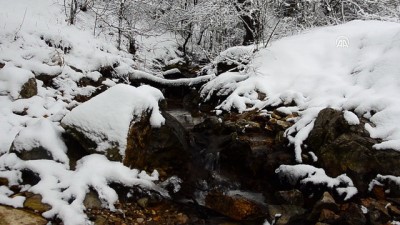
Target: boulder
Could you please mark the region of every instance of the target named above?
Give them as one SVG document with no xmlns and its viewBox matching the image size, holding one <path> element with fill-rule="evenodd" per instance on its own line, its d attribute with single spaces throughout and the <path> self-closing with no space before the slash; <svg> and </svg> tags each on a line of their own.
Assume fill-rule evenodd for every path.
<svg viewBox="0 0 400 225">
<path fill-rule="evenodd" d="M 141 169 L 150 170 L 157 169 L 160 173 L 161 177 L 176 175 L 185 177 L 188 172 L 185 165 L 189 162 L 187 151 L 187 135 L 184 129 L 176 119 L 167 113 L 160 111 L 158 103 L 163 97 L 161 92 L 154 88 L 147 86 L 142 86 L 137 88 L 128 85 L 121 84 L 111 87 L 111 88 L 99 95 L 73 109 L 61 122 L 66 131 L 65 137 L 68 146 L 75 149 L 77 148 L 85 154 L 80 154 L 75 151 L 73 158 L 77 158 L 81 155 L 96 153 L 103 154 L 110 160 L 123 162 L 125 166 Z"/>
<path fill-rule="evenodd" d="M 47 220 L 40 216 L 23 210 L 0 205 L 0 225 L 45 225 L 47 224 Z"/>
<path fill-rule="evenodd" d="M 142 86 L 138 88 L 123 84 L 119 84 L 114 86 L 102 93 L 75 108 L 62 119 L 61 124 L 66 130 L 68 136 L 76 140 L 88 154 L 95 153 L 103 154 L 109 159 L 115 161 L 122 161 L 126 154 L 126 152 L 133 151 L 127 140 L 133 139 L 129 135 L 139 133 L 144 133 L 153 126 L 160 127 L 165 121 L 159 110 L 158 103 L 163 97 L 161 92 L 154 88 L 147 86 Z M 143 130 L 136 132 L 134 131 L 136 123 L 143 124 Z"/>
<path fill-rule="evenodd" d="M 264 215 L 262 206 L 255 202 L 242 196 L 236 195 L 232 196 L 225 194 L 221 192 L 211 192 L 206 195 L 205 201 L 205 205 L 206 207 L 222 214 L 233 219 L 238 220 L 254 219 L 255 218 L 263 217 Z"/>
<path fill-rule="evenodd" d="M 307 140 L 308 147 L 317 155 L 320 166 L 325 169 L 328 175 L 335 176 L 345 173 L 351 178 L 361 194 L 366 194 L 368 187 L 370 181 L 375 178 L 377 174 L 387 174 L 400 175 L 400 167 L 393 167 L 400 161 L 400 152 L 392 150 L 377 150 L 373 149 L 373 145 L 377 143 L 377 140 L 372 139 L 364 128 L 364 123 L 362 122 L 358 125 L 349 125 L 345 119 L 342 112 L 329 108 L 320 111 L 317 117 L 314 126 Z"/>
</svg>

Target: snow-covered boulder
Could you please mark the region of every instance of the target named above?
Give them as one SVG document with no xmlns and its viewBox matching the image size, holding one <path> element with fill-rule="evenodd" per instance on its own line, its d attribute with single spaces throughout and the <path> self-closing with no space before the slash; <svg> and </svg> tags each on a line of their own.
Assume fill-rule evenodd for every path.
<svg viewBox="0 0 400 225">
<path fill-rule="evenodd" d="M 29 98 L 37 94 L 37 87 L 36 80 L 34 74 L 30 71 L 16 67 L 11 64 L 6 64 L 0 71 L 0 95 L 10 95 L 13 99 L 24 98 Z"/>
<path fill-rule="evenodd" d="M 375 178 L 376 174 L 382 173 L 400 176 L 400 169 L 392 166 L 399 162 L 400 158 L 400 152 L 392 150 L 384 150 L 378 151 L 372 148 L 378 141 L 370 137 L 365 127 L 365 122 L 360 122 L 356 116 L 349 111 L 343 112 L 329 108 L 320 111 L 314 123 L 314 127 L 307 140 L 309 150 L 314 152 L 318 158 L 318 162 L 326 171 L 329 175 L 336 176 L 345 173 L 353 180 L 356 186 L 362 193 L 366 192 L 370 181 Z"/>
<path fill-rule="evenodd" d="M 159 127 L 164 124 L 165 120 L 161 114 L 159 109 L 158 102 L 163 99 L 162 93 L 157 89 L 147 86 L 143 86 L 136 88 L 132 86 L 123 84 L 118 84 L 97 96 L 75 108 L 63 118 L 61 122 L 67 133 L 75 138 L 88 153 L 101 153 L 106 155 L 109 159 L 120 161 L 124 159 L 127 151 L 133 150 L 129 140 L 132 140 L 131 134 L 136 133 L 132 130 L 134 124 L 139 122 L 145 124 L 144 130 L 150 127 Z"/>
<path fill-rule="evenodd" d="M 42 118 L 30 124 L 19 132 L 14 141 L 11 148 L 11 152 L 15 152 L 17 156 L 24 160 L 47 159 L 51 159 L 68 165 L 69 161 L 67 154 L 67 148 L 62 139 L 61 140 L 61 136 L 63 129 L 52 122 L 48 119 Z"/>
</svg>

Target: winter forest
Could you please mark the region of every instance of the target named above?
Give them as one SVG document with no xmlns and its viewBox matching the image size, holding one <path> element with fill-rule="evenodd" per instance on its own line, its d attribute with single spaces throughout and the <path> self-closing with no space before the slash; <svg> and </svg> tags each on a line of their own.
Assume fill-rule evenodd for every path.
<svg viewBox="0 0 400 225">
<path fill-rule="evenodd" d="M 0 225 L 400 225 L 400 50 L 400 0 L 33 0 L 0 0 Z"/>
</svg>

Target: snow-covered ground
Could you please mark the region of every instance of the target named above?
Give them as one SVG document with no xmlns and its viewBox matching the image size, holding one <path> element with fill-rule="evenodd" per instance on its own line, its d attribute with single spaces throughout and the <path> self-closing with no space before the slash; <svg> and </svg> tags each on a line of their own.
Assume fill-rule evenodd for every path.
<svg viewBox="0 0 400 225">
<path fill-rule="evenodd" d="M 105 37 L 93 38 L 91 24 L 93 19 L 89 13 L 78 15 L 78 26 L 67 26 L 61 0 L 22 0 L 14 1 L 0 0 L 0 64 L 6 64 L 0 71 L 0 176 L 8 179 L 10 185 L 21 184 L 21 170 L 28 169 L 38 174 L 42 180 L 34 186 L 24 185 L 23 189 L 43 196 L 43 202 L 51 205 L 52 209 L 42 215 L 49 218 L 58 217 L 67 225 L 84 224 L 88 222 L 82 202 L 90 187 L 96 189 L 103 201 L 104 206 L 113 209 L 117 198 L 115 191 L 108 186 L 111 181 L 130 186 L 136 185 L 156 191 L 165 196 L 169 195 L 156 184 L 158 173 L 149 174 L 125 167 L 120 162 L 111 162 L 101 155 L 93 154 L 79 160 L 75 170 L 70 170 L 66 147 L 60 135 L 65 131 L 60 125 L 61 120 L 68 124 L 84 127 L 94 135 L 93 141 L 99 142 L 104 135 L 112 138 L 122 149 L 126 143 L 125 134 L 133 117 L 152 111 L 151 124 L 159 127 L 164 121 L 156 103 L 163 97 L 160 91 L 146 86 L 138 88 L 115 84 L 113 80 L 107 79 L 102 83 L 107 86 L 115 86 L 106 93 L 95 98 L 85 106 L 74 100 L 76 96 L 89 96 L 98 89 L 92 86 L 77 85 L 83 77 L 96 83 L 101 77 L 100 68 L 113 67 L 113 72 L 118 75 L 129 75 L 133 78 L 142 78 L 170 85 L 209 81 L 202 89 L 203 98 L 211 97 L 216 94 L 229 96 L 216 109 L 226 111 L 237 110 L 241 112 L 254 109 L 262 109 L 267 106 L 280 106 L 279 110 L 288 114 L 296 111 L 300 115 L 286 133 L 290 141 L 296 148 L 296 159 L 301 163 L 302 144 L 313 127 L 315 118 L 321 109 L 331 107 L 345 111 L 345 119 L 351 124 L 360 124 L 359 117 L 365 117 L 371 121 L 366 126 L 372 137 L 383 139 L 382 143 L 375 145 L 377 149 L 393 148 L 400 151 L 400 67 L 397 62 L 400 57 L 400 24 L 372 21 L 356 21 L 333 27 L 320 28 L 274 42 L 267 48 L 254 53 L 252 47 L 237 47 L 222 53 L 238 60 L 247 54 L 248 65 L 243 65 L 244 72 L 228 72 L 216 77 L 212 75 L 191 79 L 183 79 L 179 81 L 166 81 L 140 70 L 157 57 L 163 58 L 166 64 L 179 61 L 175 52 L 170 50 L 175 43 L 170 33 L 151 38 L 142 37 L 138 39 L 139 47 L 138 60 L 134 61 L 132 55 L 118 49 Z M 305 181 L 322 182 L 351 198 L 357 191 L 346 175 L 335 178 L 328 177 L 322 169 L 302 165 L 294 167 L 284 166 L 277 171 L 296 180 L 306 177 Z M 22 160 L 9 151 L 13 144 L 15 151 L 35 149 L 39 146 L 46 148 L 54 160 Z M 26 99 L 20 97 L 20 90 L 26 81 L 37 76 L 53 77 L 53 85 L 46 85 L 37 79 L 37 95 Z M 0 203 L 22 208 L 24 197 L 11 197 L 14 193 L 8 187 L 0 186 Z M 92 116 L 100 111 L 109 113 L 99 117 Z M 259 92 L 266 94 L 266 99 L 259 99 Z M 115 128 L 108 123 L 115 115 L 118 119 L 112 121 Z"/>
<path fill-rule="evenodd" d="M 62 5 L 63 1 L 53 0 L 42 0 L 38 1 L 20 0 L 12 2 L 0 0 L 0 65 L 5 64 L 4 68 L 0 68 L 0 176 L 8 179 L 10 185 L 21 184 L 21 170 L 28 169 L 39 175 L 41 181 L 33 186 L 24 186 L 23 190 L 39 194 L 43 197 L 43 202 L 48 204 L 53 208 L 42 215 L 48 218 L 58 217 L 67 225 L 80 225 L 88 223 L 88 219 L 84 212 L 83 200 L 90 188 L 95 188 L 107 208 L 114 209 L 114 204 L 118 199 L 116 192 L 107 185 L 113 182 L 129 186 L 138 185 L 145 189 L 150 189 L 167 196 L 166 192 L 154 183 L 159 179 L 156 171 L 150 174 L 126 167 L 121 162 L 110 162 L 105 156 L 93 154 L 78 161 L 75 171 L 70 169 L 66 146 L 60 136 L 65 131 L 60 125 L 61 119 L 80 103 L 73 99 L 77 96 L 90 96 L 97 88 L 92 86 L 78 85 L 82 77 L 95 82 L 101 78 L 100 69 L 113 66 L 116 75 L 125 74 L 137 66 L 131 55 L 116 48 L 113 43 L 103 37 L 95 38 L 90 27 L 83 23 L 78 26 L 69 26 L 66 21 Z M 129 118 L 118 115 L 110 115 L 117 118 L 130 120 L 134 116 L 140 117 L 143 112 L 152 111 L 151 121 L 153 125 L 161 125 L 164 121 L 158 110 L 158 100 L 163 99 L 162 92 L 150 87 L 124 88 L 118 85 L 105 95 L 99 97 L 100 104 L 106 104 L 109 99 L 117 105 L 108 105 L 115 110 L 127 109 L 133 111 L 125 113 Z M 46 149 L 54 160 L 32 160 L 24 161 L 8 151 L 13 144 L 15 151 L 30 150 L 40 146 Z M 52 78 L 52 85 L 46 85 L 37 78 L 37 95 L 29 98 L 22 98 L 19 92 L 26 81 L 37 76 Z M 18 208 L 23 206 L 24 197 L 9 197 L 14 194 L 8 187 L 0 186 L 0 203 Z M 115 86 L 115 81 L 104 78 L 104 86 Z M 117 104 L 124 99 L 132 103 L 124 108 Z M 80 15 L 79 19 L 90 23 L 90 15 Z M 99 118 L 95 116 L 99 109 L 94 107 L 94 113 L 87 118 Z M 72 114 L 64 120 L 77 122 Z M 131 121 L 123 125 L 129 126 Z M 119 130 L 119 134 L 125 130 Z"/>
<path fill-rule="evenodd" d="M 377 150 L 386 149 L 400 150 L 400 67 L 398 63 L 400 56 L 400 24 L 396 23 L 373 21 L 353 21 L 346 24 L 332 27 L 317 28 L 296 36 L 288 37 L 272 43 L 269 47 L 253 54 L 252 47 L 245 48 L 241 47 L 227 50 L 232 55 L 244 55 L 244 51 L 253 58 L 243 72 L 230 72 L 222 74 L 207 84 L 202 91 L 203 98 L 208 98 L 214 95 L 229 95 L 216 109 L 230 111 L 234 109 L 241 112 L 254 109 L 261 109 L 267 106 L 281 106 L 278 110 L 288 114 L 296 111 L 301 115 L 295 120 L 295 124 L 286 131 L 287 136 L 296 149 L 296 158 L 298 162 L 302 161 L 301 154 L 303 143 L 312 129 L 317 115 L 322 108 L 330 107 L 346 111 L 345 117 L 351 125 L 359 123 L 355 115 L 369 119 L 369 123 L 365 127 L 373 138 L 381 138 L 382 142 L 374 146 Z M 267 95 L 266 99 L 259 99 L 258 91 Z"/>
</svg>

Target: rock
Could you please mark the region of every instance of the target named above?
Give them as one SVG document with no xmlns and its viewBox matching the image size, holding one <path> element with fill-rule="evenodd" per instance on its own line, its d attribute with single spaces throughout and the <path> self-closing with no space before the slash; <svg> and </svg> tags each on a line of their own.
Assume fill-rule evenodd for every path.
<svg viewBox="0 0 400 225">
<path fill-rule="evenodd" d="M 20 93 L 21 98 L 30 98 L 36 95 L 37 95 L 37 86 L 36 79 L 34 78 L 30 78 L 22 87 Z"/>
<path fill-rule="evenodd" d="M 314 127 L 307 140 L 308 147 L 317 155 L 320 166 L 325 169 L 327 174 L 334 177 L 339 175 L 345 173 L 352 179 L 360 194 L 366 195 L 368 187 L 370 181 L 375 178 L 376 174 L 392 174 L 398 176 L 400 175 L 400 167 L 393 167 L 400 159 L 400 152 L 392 150 L 375 150 L 372 146 L 378 142 L 371 138 L 365 129 L 362 120 L 359 125 L 349 125 L 345 120 L 342 112 L 329 108 L 320 111 L 314 125 Z"/>
<path fill-rule="evenodd" d="M 178 213 L 176 217 L 176 223 L 180 225 L 185 224 L 187 224 L 189 220 L 189 217 L 186 215 L 182 213 Z"/>
<path fill-rule="evenodd" d="M 100 199 L 99 198 L 98 194 L 94 190 L 90 190 L 86 195 L 83 203 L 86 209 L 101 209 L 102 207 L 102 203 Z"/>
<path fill-rule="evenodd" d="M 205 201 L 205 205 L 206 207 L 222 214 L 233 219 L 238 220 L 244 220 L 254 218 L 263 217 L 263 210 L 261 206 L 257 203 L 245 198 L 241 196 L 229 196 L 220 192 L 211 192 L 206 195 Z"/>
<path fill-rule="evenodd" d="M 9 182 L 7 178 L 4 178 L 0 177 L 0 186 L 8 186 Z"/>
<path fill-rule="evenodd" d="M 16 209 L 9 207 L 0 205 L 0 225 L 45 225 L 47 224 L 47 220 L 40 216 L 20 209 Z"/>
<path fill-rule="evenodd" d="M 275 225 L 283 225 L 287 224 L 293 220 L 294 220 L 303 215 L 306 211 L 306 210 L 301 207 L 293 205 L 268 205 L 268 212 L 270 221 L 274 220 L 277 217 Z M 276 216 L 279 215 L 281 216 Z"/>
<path fill-rule="evenodd" d="M 371 224 L 383 224 L 387 222 L 391 219 L 391 217 L 389 213 L 389 209 L 390 203 L 384 200 L 377 200 L 372 198 L 368 198 L 366 199 L 361 199 L 361 204 L 368 209 L 369 213 L 368 213 Z"/>
<path fill-rule="evenodd" d="M 385 190 L 383 186 L 378 185 L 374 185 L 372 189 L 372 192 L 375 197 L 379 200 L 383 200 L 386 199 L 385 195 Z"/>
<path fill-rule="evenodd" d="M 328 223 L 333 223 L 339 219 L 341 217 L 334 212 L 328 209 L 322 209 L 318 220 L 320 222 Z"/>
<path fill-rule="evenodd" d="M 268 122 L 266 126 L 265 125 L 265 129 L 272 132 L 277 131 L 284 131 L 292 125 L 292 123 L 291 122 L 285 121 L 285 119 L 280 120 L 273 118 L 271 118 Z"/>
<path fill-rule="evenodd" d="M 33 73 L 28 70 L 16 67 L 11 64 L 6 64 L 0 71 L 0 83 L 2 87 L 0 91 L 1 95 L 7 94 L 15 100 L 21 98 L 29 98 L 37 94 L 36 80 Z"/>
<path fill-rule="evenodd" d="M 5 65 L 5 63 L 1 62 L 0 63 L 0 69 L 2 69 Z"/>
<path fill-rule="evenodd" d="M 304 198 L 303 193 L 296 189 L 288 191 L 279 191 L 275 194 L 277 198 L 280 203 L 285 204 L 292 205 L 303 206 L 304 202 Z"/>
<path fill-rule="evenodd" d="M 31 193 L 25 193 L 26 199 L 24 203 L 24 208 L 32 210 L 32 211 L 42 213 L 50 210 L 51 208 L 51 206 L 42 202 L 42 198 L 40 195 Z"/>
<path fill-rule="evenodd" d="M 135 220 L 139 223 L 143 223 L 144 221 L 144 219 L 142 218 L 138 218 Z"/>
<path fill-rule="evenodd" d="M 146 120 L 133 125 L 128 137 L 128 145 L 125 157 L 123 161 L 124 165 L 136 168 L 150 170 L 156 169 L 164 172 L 166 176 L 176 175 L 185 180 L 189 175 L 188 164 L 191 163 L 190 154 L 188 144 L 189 143 L 188 136 L 184 128 L 176 119 L 166 112 L 162 112 L 162 114 L 165 119 L 165 124 L 158 128 L 150 127 Z"/>
<path fill-rule="evenodd" d="M 29 125 L 21 130 L 15 138 L 10 149 L 10 153 L 15 153 L 18 157 L 24 160 L 29 160 L 46 159 L 58 161 L 67 164 L 69 160 L 66 154 L 67 150 L 67 147 L 61 139 L 62 129 L 54 124 L 52 121 L 46 118 L 41 118 L 34 123 Z M 53 141 L 48 141 L 50 139 Z"/>
<path fill-rule="evenodd" d="M 339 211 L 339 207 L 336 203 L 332 196 L 327 192 L 324 192 L 323 195 L 320 200 L 316 202 L 312 210 L 312 211 L 308 217 L 308 220 L 312 221 L 316 221 L 319 217 L 320 218 L 322 210 L 328 210 L 333 212 L 336 213 Z"/>
<path fill-rule="evenodd" d="M 147 143 L 151 143 L 149 134 L 155 129 L 163 124 L 164 120 L 159 110 L 158 102 L 162 99 L 162 93 L 157 89 L 147 86 L 142 86 L 137 88 L 123 84 L 118 84 L 99 95 L 73 109 L 72 111 L 65 116 L 61 122 L 66 131 L 66 135 L 67 139 L 75 140 L 87 154 L 97 153 L 105 155 L 109 160 L 116 161 L 123 161 L 126 166 L 134 166 L 138 165 L 144 167 L 140 162 L 147 162 L 147 158 L 141 157 L 147 154 Z M 162 138 L 162 133 L 155 136 Z"/>
<path fill-rule="evenodd" d="M 362 211 L 360 206 L 354 203 L 346 203 L 341 206 L 339 216 L 340 214 L 340 220 L 339 218 L 338 224 L 349 225 L 364 225 L 368 222 L 365 216 Z"/>
<path fill-rule="evenodd" d="M 145 197 L 144 198 L 140 198 L 137 202 L 137 204 L 141 207 L 145 209 L 145 207 L 146 209 L 149 201 L 149 199 Z"/>
</svg>

